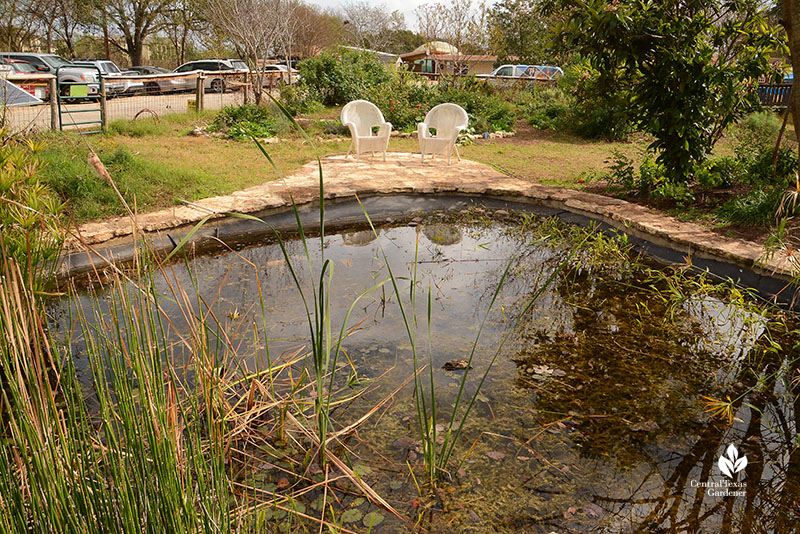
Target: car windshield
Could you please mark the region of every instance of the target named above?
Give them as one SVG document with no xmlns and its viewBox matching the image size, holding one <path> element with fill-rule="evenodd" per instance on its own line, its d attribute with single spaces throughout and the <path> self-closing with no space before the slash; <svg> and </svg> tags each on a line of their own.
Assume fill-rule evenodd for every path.
<svg viewBox="0 0 800 534">
<path fill-rule="evenodd" d="M 112 74 L 118 74 L 122 72 L 120 70 L 114 63 L 110 62 L 102 62 L 105 71 Z"/>
<path fill-rule="evenodd" d="M 59 56 L 55 55 L 46 55 L 42 56 L 42 60 L 46 63 L 51 67 L 55 68 L 72 65 L 72 63 L 65 59 Z"/>
<path fill-rule="evenodd" d="M 38 70 L 29 63 L 12 63 L 11 65 L 16 72 L 21 73 L 34 73 Z"/>
<path fill-rule="evenodd" d="M 248 68 L 245 62 L 239 60 L 235 60 L 231 62 L 234 69 L 245 70 Z"/>
</svg>

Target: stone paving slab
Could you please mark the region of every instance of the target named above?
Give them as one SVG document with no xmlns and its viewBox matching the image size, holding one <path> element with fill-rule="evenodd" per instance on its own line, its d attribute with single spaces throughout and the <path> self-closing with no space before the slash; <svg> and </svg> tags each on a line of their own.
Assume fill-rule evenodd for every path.
<svg viewBox="0 0 800 534">
<path fill-rule="evenodd" d="M 322 159 L 325 199 L 395 193 L 418 194 L 453 193 L 486 195 L 528 202 L 566 210 L 605 222 L 627 232 L 688 254 L 719 258 L 767 274 L 790 276 L 792 271 L 776 257 L 763 267 L 753 267 L 764 251 L 761 245 L 748 241 L 724 238 L 697 224 L 681 221 L 643 206 L 600 195 L 539 184 L 503 174 L 489 166 L 469 160 L 455 161 L 449 166 L 442 158 L 422 162 L 419 154 L 389 153 L 384 163 L 382 156 L 362 156 L 358 162 L 353 156 L 333 155 Z M 203 199 L 194 203 L 203 207 L 179 206 L 137 216 L 137 227 L 146 232 L 159 232 L 198 222 L 212 212 L 252 213 L 290 207 L 290 193 L 298 205 L 316 201 L 319 193 L 319 167 L 314 160 L 283 180 L 275 180 L 227 195 Z M 81 225 L 76 231 L 87 244 L 97 245 L 131 236 L 134 227 L 130 218 L 120 217 Z M 75 239 L 68 246 L 76 247 Z"/>
</svg>

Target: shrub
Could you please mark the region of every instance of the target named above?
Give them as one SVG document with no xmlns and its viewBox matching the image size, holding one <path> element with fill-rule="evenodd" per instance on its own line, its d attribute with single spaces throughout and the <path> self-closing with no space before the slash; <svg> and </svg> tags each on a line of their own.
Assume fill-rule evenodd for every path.
<svg viewBox="0 0 800 534">
<path fill-rule="evenodd" d="M 781 126 L 781 122 L 774 112 L 768 111 L 761 111 L 748 114 L 741 120 L 735 129 L 736 139 L 734 151 L 738 157 L 746 159 L 757 156 L 761 153 L 773 148 Z"/>
<path fill-rule="evenodd" d="M 40 180 L 41 164 L 38 154 L 43 145 L 37 141 L 5 138 L 4 132 L 0 129 L 0 196 L 4 201 L 0 203 L 0 229 L 2 233 L 3 255 L 16 261 L 22 270 L 23 274 L 36 290 L 42 289 L 54 273 L 63 240 L 63 232 L 60 226 L 59 216 L 63 207 L 49 187 Z"/>
<path fill-rule="evenodd" d="M 365 92 L 363 98 L 372 102 L 381 109 L 385 119 L 392 124 L 396 130 L 404 131 L 411 131 L 416 128 L 416 124 L 424 119 L 425 114 L 432 106 L 437 88 L 430 86 L 427 80 L 407 72 L 400 72 L 394 76 L 389 83 L 373 86 Z"/>
<path fill-rule="evenodd" d="M 280 88 L 280 103 L 294 116 L 301 114 L 314 112 L 323 109 L 323 105 L 320 101 L 315 99 L 314 96 L 307 86 L 298 83 L 291 85 L 282 85 Z"/>
<path fill-rule="evenodd" d="M 251 135 L 255 137 L 269 137 L 286 128 L 285 120 L 274 106 L 248 104 L 240 106 L 226 106 L 217 114 L 209 128 L 210 131 L 218 131 L 226 133 L 230 138 L 240 140 L 247 140 Z"/>
<path fill-rule="evenodd" d="M 449 88 L 439 88 L 431 101 L 431 107 L 439 103 L 450 102 L 457 104 L 466 110 L 470 117 L 470 127 L 479 132 L 500 130 L 505 131 L 512 131 L 516 118 L 516 110 L 513 104 L 498 96 L 468 87 L 451 87 Z"/>
<path fill-rule="evenodd" d="M 367 90 L 362 97 L 376 104 L 381 110 L 386 120 L 391 123 L 395 129 L 409 131 L 415 129 L 417 123 L 422 121 L 426 113 L 437 104 L 448 102 L 461 106 L 469 115 L 469 128 L 473 131 L 479 132 L 500 130 L 512 131 L 516 118 L 516 108 L 512 103 L 493 93 L 483 85 L 470 78 L 459 80 L 458 85 L 449 85 L 442 83 L 431 87 L 425 79 L 405 72 L 400 72 L 388 83 L 375 86 Z"/>
<path fill-rule="evenodd" d="M 391 78 L 390 74 L 375 54 L 342 48 L 335 51 L 324 52 L 318 56 L 304 60 L 298 64 L 298 69 L 301 75 L 301 84 L 309 90 L 315 99 L 326 105 L 342 105 L 350 101 L 361 98 L 366 90 L 377 85 L 389 82 Z"/>
<path fill-rule="evenodd" d="M 688 186 L 685 182 L 677 182 L 665 178 L 662 182 L 655 187 L 650 194 L 651 198 L 672 202 L 681 207 L 694 202 L 695 198 Z"/>
<path fill-rule="evenodd" d="M 574 98 L 566 91 L 558 87 L 546 87 L 534 89 L 528 92 L 531 96 L 523 112 L 527 121 L 530 125 L 540 129 L 559 130 L 567 130 L 571 128 L 570 118 L 575 102 Z"/>
<path fill-rule="evenodd" d="M 734 198 L 718 208 L 717 214 L 726 221 L 747 225 L 766 225 L 775 219 L 778 207 L 783 197 L 783 191 L 778 189 L 763 189 L 759 188 L 752 191 L 746 196 Z"/>
<path fill-rule="evenodd" d="M 746 172 L 745 166 L 740 159 L 730 156 L 720 156 L 708 160 L 698 167 L 695 173 L 695 177 L 699 184 L 707 188 L 729 187 L 735 183 L 742 181 Z"/>
<path fill-rule="evenodd" d="M 786 144 L 778 148 L 777 163 L 773 176 L 773 152 L 774 148 L 771 147 L 763 150 L 751 156 L 747 170 L 745 182 L 762 186 L 771 185 L 784 188 L 794 181 L 794 175 L 795 171 L 798 167 L 798 159 L 796 150 Z"/>
</svg>

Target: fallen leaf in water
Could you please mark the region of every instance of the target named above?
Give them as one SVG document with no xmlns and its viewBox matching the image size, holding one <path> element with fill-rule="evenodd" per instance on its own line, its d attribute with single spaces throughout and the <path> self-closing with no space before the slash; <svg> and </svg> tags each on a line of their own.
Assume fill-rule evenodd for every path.
<svg viewBox="0 0 800 534">
<path fill-rule="evenodd" d="M 486 453 L 487 456 L 491 459 L 495 460 L 499 460 L 503 459 L 506 455 L 503 453 L 499 451 L 491 451 Z"/>
<path fill-rule="evenodd" d="M 597 505 L 593 503 L 589 503 L 583 506 L 583 512 L 593 518 L 599 517 L 602 513 L 602 509 Z"/>
<path fill-rule="evenodd" d="M 277 483 L 277 488 L 279 489 L 283 489 L 287 488 L 290 484 L 289 480 L 284 477 L 280 477 Z"/>
</svg>

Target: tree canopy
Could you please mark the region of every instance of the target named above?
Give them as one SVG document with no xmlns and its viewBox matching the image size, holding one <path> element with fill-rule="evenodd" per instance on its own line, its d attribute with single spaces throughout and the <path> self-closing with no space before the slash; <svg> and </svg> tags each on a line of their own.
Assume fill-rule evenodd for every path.
<svg viewBox="0 0 800 534">
<path fill-rule="evenodd" d="M 624 92 L 629 95 L 624 104 L 641 129 L 656 138 L 651 145 L 672 180 L 685 181 L 698 163 L 705 159 L 728 125 L 753 106 L 752 84 L 771 71 L 770 53 L 785 46 L 783 35 L 767 23 L 761 0 L 550 0 L 545 7 L 550 13 L 560 9 L 564 15 L 555 32 L 557 45 L 582 55 L 599 74 L 597 87 L 601 96 Z"/>
</svg>

